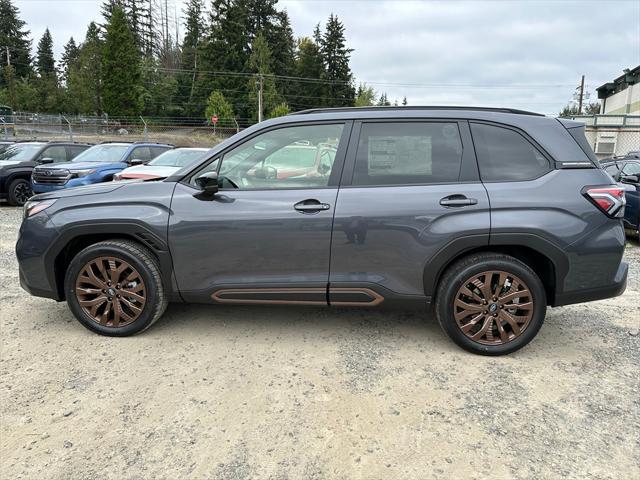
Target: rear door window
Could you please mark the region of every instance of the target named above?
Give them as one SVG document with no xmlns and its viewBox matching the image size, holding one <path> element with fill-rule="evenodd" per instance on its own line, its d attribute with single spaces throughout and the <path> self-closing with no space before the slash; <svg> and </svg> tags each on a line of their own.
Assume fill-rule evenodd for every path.
<svg viewBox="0 0 640 480">
<path fill-rule="evenodd" d="M 456 182 L 459 177 L 463 150 L 458 124 L 454 122 L 375 122 L 362 125 L 356 156 L 352 185 L 400 185 Z"/>
<path fill-rule="evenodd" d="M 68 154 L 68 159 L 70 160 L 74 158 L 88 148 L 87 146 L 77 146 L 71 145 L 73 146 L 67 146 Z"/>
<path fill-rule="evenodd" d="M 487 124 L 471 123 L 472 134 L 479 166 L 482 181 L 516 181 L 531 180 L 539 177 L 551 170 L 550 162 L 527 138 L 516 130 Z"/>
<path fill-rule="evenodd" d="M 65 146 L 52 146 L 45 148 L 39 156 L 39 160 L 47 158 L 51 158 L 55 163 L 63 162 L 67 161 L 66 150 Z"/>
<path fill-rule="evenodd" d="M 134 148 L 130 154 L 129 153 L 128 160 L 138 159 L 145 162 L 149 161 L 155 157 L 151 152 L 150 147 L 138 147 Z"/>
</svg>

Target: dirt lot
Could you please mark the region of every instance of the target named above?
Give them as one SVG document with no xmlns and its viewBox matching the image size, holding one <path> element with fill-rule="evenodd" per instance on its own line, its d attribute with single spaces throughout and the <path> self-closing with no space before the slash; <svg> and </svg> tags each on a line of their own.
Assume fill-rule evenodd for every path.
<svg viewBox="0 0 640 480">
<path fill-rule="evenodd" d="M 0 206 L 0 400 L 1 404 L 0 453 L 2 479 L 248 479 L 259 478 L 282 479 L 432 479 L 540 479 L 640 479 L 640 247 L 628 246 L 626 255 L 631 264 L 630 284 L 624 296 L 611 300 L 550 310 L 540 334 L 528 347 L 508 357 L 486 358 L 464 353 L 445 337 L 432 317 L 412 312 L 172 305 L 153 329 L 138 337 L 119 339 L 103 338 L 84 329 L 74 320 L 64 304 L 28 296 L 19 286 L 14 250 L 21 210 Z"/>
</svg>

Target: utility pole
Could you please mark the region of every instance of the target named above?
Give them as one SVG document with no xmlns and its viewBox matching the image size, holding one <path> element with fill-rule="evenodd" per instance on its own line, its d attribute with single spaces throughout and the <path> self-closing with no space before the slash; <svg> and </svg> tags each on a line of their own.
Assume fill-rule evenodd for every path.
<svg viewBox="0 0 640 480">
<path fill-rule="evenodd" d="M 263 120 L 263 76 L 259 74 L 258 77 L 258 122 L 262 122 Z"/>
<path fill-rule="evenodd" d="M 583 74 L 581 78 L 579 97 L 578 102 L 578 114 L 582 116 L 582 109 L 584 94 L 584 83 L 585 77 Z"/>
</svg>

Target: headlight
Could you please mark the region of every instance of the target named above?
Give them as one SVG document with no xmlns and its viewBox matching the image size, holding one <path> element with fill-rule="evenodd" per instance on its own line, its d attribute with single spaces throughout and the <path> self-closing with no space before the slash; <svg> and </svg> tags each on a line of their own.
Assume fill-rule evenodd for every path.
<svg viewBox="0 0 640 480">
<path fill-rule="evenodd" d="M 35 200 L 26 202 L 23 208 L 23 218 L 28 218 L 48 208 L 53 205 L 56 201 L 56 199 L 52 199 L 48 200 Z"/>
<path fill-rule="evenodd" d="M 77 170 L 72 172 L 72 175 L 75 177 L 79 178 L 84 177 L 96 172 L 96 170 L 94 169 L 88 169 L 84 170 Z"/>
</svg>

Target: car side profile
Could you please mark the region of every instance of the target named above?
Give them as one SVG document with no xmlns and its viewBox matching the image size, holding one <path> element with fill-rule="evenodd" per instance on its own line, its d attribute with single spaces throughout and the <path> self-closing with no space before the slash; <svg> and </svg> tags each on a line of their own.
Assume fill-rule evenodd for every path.
<svg viewBox="0 0 640 480">
<path fill-rule="evenodd" d="M 102 335 L 125 336 L 143 331 L 160 318 L 169 301 L 220 304 L 314 305 L 335 307 L 432 306 L 442 328 L 455 343 L 472 352 L 488 355 L 509 354 L 530 342 L 542 326 L 547 308 L 617 296 L 625 290 L 628 266 L 622 260 L 625 238 L 621 220 L 624 210 L 624 190 L 603 171 L 585 138 L 583 124 L 515 110 L 462 107 L 371 107 L 304 111 L 257 124 L 217 145 L 203 159 L 160 182 L 114 182 L 38 195 L 27 203 L 16 249 L 22 287 L 32 294 L 66 302 L 82 325 Z M 299 175 L 279 175 L 277 164 L 266 161 L 278 151 L 300 145 L 333 152 L 313 169 L 301 166 Z M 295 167 L 294 158 L 287 158 L 287 172 Z"/>
<path fill-rule="evenodd" d="M 53 166 L 47 165 L 40 165 L 33 169 L 31 177 L 31 186 L 34 193 L 42 193 L 79 186 L 89 185 L 113 180 L 115 175 L 131 165 L 138 165 L 146 163 L 162 153 L 173 148 L 173 145 L 142 142 L 129 143 L 123 142 L 105 142 L 88 149 L 71 161 Z"/>
<path fill-rule="evenodd" d="M 6 199 L 10 205 L 22 206 L 33 194 L 30 184 L 30 177 L 33 170 L 37 165 L 52 165 L 70 161 L 82 152 L 90 147 L 91 144 L 71 142 L 34 142 L 20 142 L 9 145 L 4 149 L 0 151 L 0 199 Z"/>
</svg>

